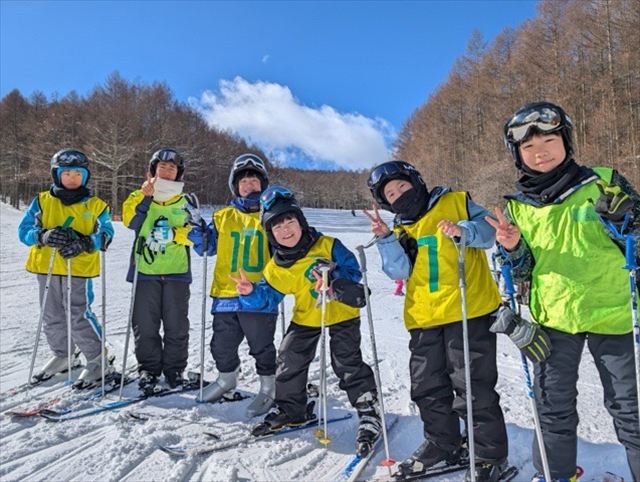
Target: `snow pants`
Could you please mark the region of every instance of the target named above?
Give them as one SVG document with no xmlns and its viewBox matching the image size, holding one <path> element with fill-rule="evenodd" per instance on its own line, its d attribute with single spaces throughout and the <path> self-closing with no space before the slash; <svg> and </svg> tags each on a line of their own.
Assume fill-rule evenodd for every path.
<svg viewBox="0 0 640 482">
<path fill-rule="evenodd" d="M 132 323 L 135 342 L 135 351 L 139 371 L 146 371 L 153 375 L 158 376 L 162 373 L 182 373 L 187 366 L 189 333 L 188 307 L 190 295 L 190 284 L 184 281 L 150 280 L 138 280 L 136 289 Z M 163 329 L 163 336 L 160 335 L 161 324 Z"/>
<path fill-rule="evenodd" d="M 577 436 L 578 414 L 576 410 L 578 370 L 585 342 L 594 359 L 604 391 L 604 403 L 614 422 L 614 427 L 619 441 L 625 447 L 629 464 L 635 481 L 640 481 L 640 432 L 638 416 L 638 403 L 636 387 L 633 335 L 566 334 L 557 330 L 545 328 L 553 346 L 550 357 L 540 364 L 536 364 L 534 389 L 550 471 L 553 478 L 569 478 L 575 474 L 577 461 Z M 542 474 L 543 469 L 537 441 L 533 440 L 534 467 Z"/>
<path fill-rule="evenodd" d="M 252 356 L 255 360 L 257 375 L 274 375 L 276 371 L 276 351 L 274 343 L 274 336 L 276 325 L 277 315 L 268 313 L 244 312 L 215 312 L 213 320 L 213 334 L 210 345 L 211 353 L 219 372 L 227 373 L 232 372 L 240 366 L 240 359 L 238 355 L 238 348 L 245 336 Z"/>
<path fill-rule="evenodd" d="M 444 450 L 449 451 L 459 447 L 461 439 L 459 418 L 466 418 L 466 402 L 465 367 L 463 349 L 462 321 L 425 329 L 414 329 L 410 331 L 410 360 L 411 398 L 418 406 L 423 424 L 425 437 Z M 472 391 L 475 446 L 477 461 L 498 461 L 508 457 L 508 445 L 505 423 L 495 386 L 497 382 L 496 349 L 496 335 L 488 330 L 495 318 L 489 315 L 468 320 L 469 336 L 470 368 Z"/>
<path fill-rule="evenodd" d="M 315 356 L 320 333 L 320 328 L 302 326 L 291 322 L 279 349 L 276 377 L 276 405 L 292 419 L 303 419 L 306 413 L 307 396 L 306 391 L 309 367 Z M 362 359 L 361 348 L 360 318 L 354 318 L 328 327 L 330 337 L 329 348 L 332 367 L 339 379 L 339 387 L 347 393 L 350 403 L 354 406 L 357 399 L 366 392 L 376 393 L 376 386 L 372 370 Z"/>
<path fill-rule="evenodd" d="M 71 327 L 72 351 L 74 343 L 89 361 L 101 354 L 101 327 L 90 307 L 93 300 L 92 280 L 88 278 L 71 277 Z M 43 315 L 44 330 L 49 347 L 55 356 L 64 358 L 68 357 L 67 318 L 67 276 L 52 275 L 45 306 L 41 308 Z M 39 286 L 40 303 L 42 302 L 47 276 L 38 273 L 37 278 Z"/>
</svg>

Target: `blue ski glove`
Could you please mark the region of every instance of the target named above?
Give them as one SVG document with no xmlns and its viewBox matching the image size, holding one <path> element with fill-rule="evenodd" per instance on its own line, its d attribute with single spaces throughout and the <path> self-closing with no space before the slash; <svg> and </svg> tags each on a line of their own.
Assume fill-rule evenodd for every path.
<svg viewBox="0 0 640 482">
<path fill-rule="evenodd" d="M 498 312 L 497 318 L 490 328 L 490 332 L 506 334 L 528 359 L 535 363 L 539 363 L 543 361 L 550 355 L 552 346 L 549 338 L 540 325 L 526 320 L 516 314 L 508 307 L 502 306 Z"/>
</svg>

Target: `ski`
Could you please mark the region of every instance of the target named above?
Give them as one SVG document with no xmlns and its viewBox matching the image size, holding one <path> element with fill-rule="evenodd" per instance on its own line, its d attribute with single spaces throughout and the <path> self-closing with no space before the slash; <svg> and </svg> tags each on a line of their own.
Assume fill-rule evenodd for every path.
<svg viewBox="0 0 640 482">
<path fill-rule="evenodd" d="M 98 381 L 85 388 L 79 389 L 75 388 L 60 395 L 31 406 L 21 409 L 11 409 L 2 413 L 6 416 L 17 418 L 25 418 L 39 416 L 46 411 L 52 411 L 55 406 L 67 400 L 74 404 L 99 399 L 102 395 L 102 391 L 101 386 L 86 396 L 86 391 L 100 386 Z M 106 382 L 105 387 L 105 395 L 113 392 L 119 389 L 120 383 L 119 375 Z M 134 381 L 134 378 L 126 377 L 124 384 L 126 385 Z"/>
<path fill-rule="evenodd" d="M 386 476 L 373 479 L 377 482 L 402 482 L 426 480 L 436 477 L 468 469 L 470 464 L 466 463 L 447 465 L 441 465 L 428 469 L 424 472 L 408 475 L 403 477 L 397 472 L 390 476 Z M 514 466 L 510 466 L 502 472 L 498 480 L 501 482 L 511 482 L 519 473 L 519 469 Z"/>
<path fill-rule="evenodd" d="M 362 457 L 356 454 L 343 470 L 338 480 L 341 480 L 351 482 L 357 480 L 357 479 L 370 461 L 379 447 L 383 443 L 382 434 L 381 432 L 374 444 L 366 457 Z M 393 416 L 387 424 L 387 431 L 388 433 L 398 420 L 398 416 Z"/>
<path fill-rule="evenodd" d="M 186 446 L 159 445 L 158 448 L 166 453 L 175 456 L 182 457 L 198 455 L 203 455 L 231 448 L 237 447 L 243 444 L 248 444 L 298 431 L 314 428 L 318 426 L 318 419 L 313 419 L 301 425 L 296 426 L 286 427 L 278 431 L 259 436 L 248 435 L 238 438 L 213 444 L 209 444 L 205 443 L 201 444 Z M 352 418 L 352 413 L 327 419 L 328 424 L 334 423 Z M 217 434 L 209 432 L 204 432 L 204 435 L 216 439 L 220 438 Z"/>
</svg>

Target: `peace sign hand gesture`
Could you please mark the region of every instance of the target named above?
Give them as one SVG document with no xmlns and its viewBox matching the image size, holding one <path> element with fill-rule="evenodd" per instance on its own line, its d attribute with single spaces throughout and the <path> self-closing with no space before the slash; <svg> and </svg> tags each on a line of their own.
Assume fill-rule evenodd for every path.
<svg viewBox="0 0 640 482">
<path fill-rule="evenodd" d="M 494 211 L 498 220 L 497 222 L 491 216 L 485 216 L 485 220 L 496 230 L 496 241 L 509 251 L 513 250 L 517 245 L 521 237 L 521 233 L 515 225 L 509 223 L 499 208 L 495 208 Z"/>
<path fill-rule="evenodd" d="M 380 216 L 377 205 L 373 205 L 374 214 L 369 213 L 365 208 L 363 212 L 371 222 L 371 229 L 374 235 L 379 238 L 387 235 L 390 231 L 388 227 L 385 223 Z"/>
<path fill-rule="evenodd" d="M 239 294 L 244 296 L 249 295 L 252 293 L 254 289 L 253 284 L 247 277 L 243 270 L 241 268 L 238 270 L 240 277 L 235 277 L 229 274 L 229 278 L 236 283 L 236 289 Z"/>
</svg>

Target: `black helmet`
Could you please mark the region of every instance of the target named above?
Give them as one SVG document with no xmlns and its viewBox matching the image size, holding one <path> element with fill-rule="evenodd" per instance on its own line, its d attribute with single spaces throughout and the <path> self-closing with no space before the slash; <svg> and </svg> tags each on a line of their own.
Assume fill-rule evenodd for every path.
<svg viewBox="0 0 640 482">
<path fill-rule="evenodd" d="M 90 177 L 89 164 L 89 159 L 84 153 L 78 150 L 67 148 L 68 149 L 63 149 L 55 153 L 51 158 L 50 165 L 51 174 L 55 184 L 59 186 L 58 168 L 72 167 L 83 168 L 87 174 L 86 179 L 83 184 L 87 183 Z"/>
<path fill-rule="evenodd" d="M 156 169 L 159 162 L 173 162 L 177 167 L 177 172 L 176 181 L 181 181 L 184 173 L 184 160 L 180 154 L 175 149 L 169 148 L 164 148 L 155 152 L 152 156 L 149 162 L 149 172 L 154 178 L 156 175 Z"/>
<path fill-rule="evenodd" d="M 522 168 L 522 162 L 519 151 L 519 145 L 535 134 L 546 134 L 559 132 L 562 136 L 567 158 L 573 156 L 572 135 L 573 124 L 570 118 L 561 107 L 547 101 L 541 101 L 523 105 L 504 125 L 504 140 L 514 159 L 517 168 Z"/>
<path fill-rule="evenodd" d="M 229 188 L 234 196 L 239 196 L 237 185 L 240 173 L 248 171 L 255 172 L 258 176 L 261 182 L 261 191 L 264 191 L 268 186 L 269 182 L 268 175 L 264 161 L 258 156 L 254 154 L 243 154 L 236 158 L 234 162 L 230 173 L 228 182 Z"/>
<path fill-rule="evenodd" d="M 383 190 L 386 183 L 395 179 L 404 179 L 409 181 L 415 189 L 419 189 L 423 186 L 426 191 L 426 184 L 418 171 L 410 164 L 401 160 L 395 160 L 383 163 L 373 168 L 368 178 L 367 185 L 371 192 L 375 200 L 381 208 L 391 211 L 391 206 L 384 197 Z"/>
<path fill-rule="evenodd" d="M 297 217 L 303 229 L 308 228 L 307 221 L 292 192 L 288 189 L 282 186 L 274 185 L 265 190 L 260 197 L 260 211 L 261 223 L 265 230 L 270 232 L 274 220 L 286 213 L 291 213 Z"/>
</svg>

